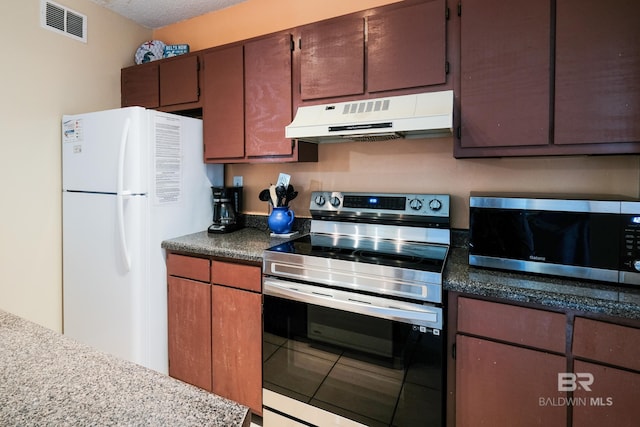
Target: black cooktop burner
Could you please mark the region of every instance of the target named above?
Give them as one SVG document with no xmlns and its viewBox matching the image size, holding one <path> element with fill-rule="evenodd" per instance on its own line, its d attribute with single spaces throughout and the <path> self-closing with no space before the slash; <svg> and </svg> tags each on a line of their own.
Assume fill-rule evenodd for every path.
<svg viewBox="0 0 640 427">
<path fill-rule="evenodd" d="M 309 256 L 380 265 L 406 269 L 435 272 L 441 272 L 447 255 L 448 247 L 444 245 L 389 240 L 348 236 L 335 236 L 319 234 L 309 234 L 267 249 L 270 251 Z"/>
</svg>

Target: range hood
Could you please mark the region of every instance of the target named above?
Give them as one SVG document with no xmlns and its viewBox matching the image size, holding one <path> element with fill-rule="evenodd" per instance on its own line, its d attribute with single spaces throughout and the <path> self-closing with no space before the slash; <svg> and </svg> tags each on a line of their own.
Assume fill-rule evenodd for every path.
<svg viewBox="0 0 640 427">
<path fill-rule="evenodd" d="M 451 135 L 453 123 L 453 91 L 434 92 L 319 105 L 299 107 L 292 123 L 285 128 L 285 137 L 302 141 L 317 143 L 354 141 L 376 141 L 403 138 L 425 138 Z"/>
</svg>

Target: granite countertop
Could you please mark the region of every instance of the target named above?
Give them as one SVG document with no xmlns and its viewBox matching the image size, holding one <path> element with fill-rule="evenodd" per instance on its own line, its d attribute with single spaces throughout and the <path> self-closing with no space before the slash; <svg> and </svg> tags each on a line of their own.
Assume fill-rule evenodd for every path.
<svg viewBox="0 0 640 427">
<path fill-rule="evenodd" d="M 445 290 L 482 296 L 499 298 L 516 302 L 537 303 L 551 308 L 576 310 L 590 313 L 597 313 L 632 319 L 640 319 L 640 289 L 611 285 L 600 282 L 591 282 L 539 275 L 495 270 L 468 266 L 468 248 L 451 248 L 444 275 L 444 286 Z"/>
<path fill-rule="evenodd" d="M 250 419 L 248 408 L 157 372 L 97 351 L 50 330 L 0 310 L 0 426 L 79 426 L 89 425 L 174 426 L 240 426 L 249 427 Z"/>
<path fill-rule="evenodd" d="M 205 231 L 162 241 L 162 247 L 168 250 L 208 256 L 228 258 L 245 261 L 262 262 L 262 254 L 265 249 L 283 242 L 290 239 L 286 237 L 270 237 L 270 231 L 256 228 L 248 227 L 230 233 L 220 234 L 209 233 Z M 296 235 L 289 238 L 299 237 Z"/>
<path fill-rule="evenodd" d="M 610 285 L 605 283 L 587 282 L 553 277 L 469 267 L 467 247 L 451 247 L 443 279 L 443 285 L 445 290 L 518 302 L 537 303 L 551 308 L 576 310 L 591 313 L 598 313 L 632 319 L 640 319 L 640 289 Z M 162 243 L 163 248 L 170 250 L 202 255 L 258 262 L 262 262 L 262 251 L 288 239 L 272 238 L 267 230 L 256 228 L 245 228 L 231 233 L 214 235 L 202 232 L 167 240 Z"/>
</svg>

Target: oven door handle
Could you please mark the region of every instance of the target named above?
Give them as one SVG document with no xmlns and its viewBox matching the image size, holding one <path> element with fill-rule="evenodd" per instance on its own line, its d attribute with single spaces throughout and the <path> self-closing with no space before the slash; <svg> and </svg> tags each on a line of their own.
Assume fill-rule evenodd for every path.
<svg viewBox="0 0 640 427">
<path fill-rule="evenodd" d="M 263 283 L 263 293 L 267 295 L 319 306 L 381 318 L 419 326 L 423 326 L 435 329 L 442 330 L 443 326 L 443 312 L 442 308 L 428 305 L 424 305 L 382 298 L 292 282 L 266 277 Z"/>
</svg>

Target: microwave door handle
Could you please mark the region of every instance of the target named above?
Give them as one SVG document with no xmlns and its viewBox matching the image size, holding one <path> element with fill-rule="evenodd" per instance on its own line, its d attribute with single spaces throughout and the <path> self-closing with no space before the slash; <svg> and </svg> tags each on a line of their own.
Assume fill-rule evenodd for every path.
<svg viewBox="0 0 640 427">
<path fill-rule="evenodd" d="M 323 288 L 301 289 L 295 285 L 272 279 L 265 279 L 263 286 L 264 294 L 309 304 L 313 304 L 330 308 L 411 324 L 417 324 L 442 329 L 442 319 L 441 310 L 434 307 L 394 307 L 392 303 L 387 306 L 380 306 L 366 300 L 365 296 L 354 293 L 352 298 L 337 298 L 332 290 Z"/>
</svg>

